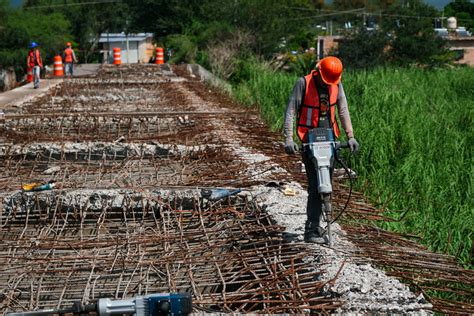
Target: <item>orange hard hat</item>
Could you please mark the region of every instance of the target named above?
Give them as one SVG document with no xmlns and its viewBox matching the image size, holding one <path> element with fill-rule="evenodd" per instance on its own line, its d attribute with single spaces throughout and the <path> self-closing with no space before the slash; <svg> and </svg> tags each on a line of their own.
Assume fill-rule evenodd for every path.
<svg viewBox="0 0 474 316">
<path fill-rule="evenodd" d="M 329 85 L 332 84 L 337 84 L 340 82 L 343 68 L 342 63 L 337 57 L 330 56 L 324 58 L 319 62 L 318 66 L 319 72 L 323 81 L 324 82 Z"/>
<path fill-rule="evenodd" d="M 68 42 L 67 41 L 66 46 L 71 46 L 71 44 L 72 43 Z"/>
</svg>

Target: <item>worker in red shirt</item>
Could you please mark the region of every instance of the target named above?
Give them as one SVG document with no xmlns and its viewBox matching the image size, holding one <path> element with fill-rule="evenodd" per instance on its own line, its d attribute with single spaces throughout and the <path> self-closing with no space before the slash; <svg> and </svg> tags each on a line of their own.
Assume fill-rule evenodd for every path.
<svg viewBox="0 0 474 316">
<path fill-rule="evenodd" d="M 35 89 L 39 88 L 40 78 L 40 72 L 42 68 L 43 70 L 43 64 L 40 53 L 38 48 L 38 44 L 35 42 L 31 42 L 30 46 L 30 50 L 27 57 L 27 67 L 32 68 L 33 70 L 33 77 L 34 87 Z"/>
<path fill-rule="evenodd" d="M 63 53 L 63 60 L 65 67 L 65 72 L 66 76 L 72 77 L 73 75 L 73 64 L 78 62 L 77 61 L 74 51 L 71 47 L 71 43 L 67 41 L 66 46 L 67 46 Z"/>
</svg>

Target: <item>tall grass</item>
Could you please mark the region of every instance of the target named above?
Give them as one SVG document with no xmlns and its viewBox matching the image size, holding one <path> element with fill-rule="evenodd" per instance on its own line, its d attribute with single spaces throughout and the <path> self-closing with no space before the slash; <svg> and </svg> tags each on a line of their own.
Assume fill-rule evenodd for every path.
<svg viewBox="0 0 474 316">
<path fill-rule="evenodd" d="M 474 215 L 474 208 L 472 195 L 474 167 L 472 155 L 473 142 L 474 92 L 474 69 L 466 68 L 423 70 L 418 69 L 381 68 L 369 71 L 346 72 L 342 78 L 348 100 L 355 134 L 362 148 L 356 159 L 356 169 L 360 175 L 358 185 L 373 202 L 384 206 L 391 217 L 398 218 L 406 212 L 400 222 L 380 223 L 386 228 L 400 232 L 419 235 L 425 244 L 435 251 L 456 255 L 466 267 L 472 268 L 472 258 Z M 250 79 L 234 86 L 234 96 L 243 103 L 257 105 L 271 127 L 278 130 L 282 128 L 286 103 L 297 76 L 274 72 L 260 65 L 254 65 Z"/>
</svg>

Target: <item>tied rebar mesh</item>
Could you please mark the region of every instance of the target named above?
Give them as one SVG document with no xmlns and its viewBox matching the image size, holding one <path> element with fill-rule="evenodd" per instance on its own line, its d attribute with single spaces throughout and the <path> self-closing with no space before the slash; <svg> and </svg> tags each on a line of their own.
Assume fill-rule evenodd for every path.
<svg viewBox="0 0 474 316">
<path fill-rule="evenodd" d="M 192 293 L 195 308 L 208 311 L 285 313 L 300 313 L 312 311 L 330 311 L 341 305 L 323 294 L 324 283 L 317 280 L 321 272 L 314 269 L 315 255 L 305 245 L 285 242 L 282 237 L 283 227 L 274 225 L 268 215 L 253 202 L 240 198 L 221 203 L 208 203 L 196 197 L 180 198 L 158 193 L 121 193 L 106 191 L 88 195 L 84 193 L 42 194 L 20 193 L 5 199 L 0 226 L 0 312 L 69 307 L 75 301 L 89 302 L 104 297 L 120 299 L 138 295 L 175 291 Z"/>
<path fill-rule="evenodd" d="M 387 275 L 394 276 L 410 285 L 415 292 L 421 293 L 432 303 L 434 311 L 449 314 L 474 314 L 474 309 L 473 299 L 474 295 L 474 271 L 461 267 L 454 256 L 441 253 L 434 253 L 418 242 L 419 237 L 415 235 L 402 234 L 385 230 L 375 225 L 376 221 L 390 222 L 394 220 L 385 216 L 383 210 L 375 208 L 366 202 L 364 197 L 359 193 L 354 193 L 348 212 L 343 215 L 343 227 L 347 234 L 347 238 L 357 247 L 354 253 L 355 259 L 365 260 L 369 257 L 376 266 L 383 268 Z M 335 183 L 339 194 L 334 201 L 338 210 L 342 209 L 347 195 L 347 187 L 340 183 Z"/>
<path fill-rule="evenodd" d="M 0 307 L 18 310 L 47 306 L 67 305 L 75 299 L 68 291 L 80 299 L 97 298 L 101 292 L 119 298 L 138 293 L 151 293 L 147 289 L 184 290 L 200 294 L 194 297 L 198 307 L 207 310 L 283 312 L 307 312 L 307 301 L 298 297 L 302 293 L 317 294 L 320 285 L 310 274 L 315 272 L 307 265 L 304 255 L 311 261 L 314 255 L 300 245 L 290 246 L 281 240 L 281 231 L 255 206 L 237 204 L 213 206 L 196 202 L 184 207 L 154 196 L 129 193 L 169 186 L 217 186 L 232 185 L 242 187 L 265 183 L 295 180 L 303 184 L 306 180 L 299 157 L 285 155 L 281 145 L 281 135 L 271 132 L 256 114 L 210 92 L 210 88 L 178 68 L 158 67 L 151 65 L 123 65 L 103 68 L 95 77 L 69 79 L 40 97 L 23 102 L 21 106 L 7 109 L 4 124 L 0 125 L 0 195 L 7 198 L 7 208 L 0 213 L 2 243 Z M 380 229 L 375 221 L 391 221 L 381 210 L 371 206 L 360 194 L 354 193 L 352 200 L 343 218 L 348 239 L 358 246 L 351 260 L 369 260 L 412 286 L 413 290 L 424 294 L 437 311 L 448 313 L 474 313 L 472 302 L 474 283 L 472 270 L 461 269 L 452 256 L 433 253 L 420 245 L 413 236 L 406 236 Z M 233 144 L 223 144 L 218 136 L 230 129 L 229 140 L 239 131 L 239 144 L 271 158 L 257 163 L 235 155 Z M 61 190 L 38 194 L 15 193 L 22 183 L 54 178 Z M 344 207 L 348 191 L 347 186 L 335 182 L 334 207 L 336 214 Z M 316 295 L 311 303 L 315 310 L 330 310 L 336 305 Z M 111 203 L 106 189 L 121 189 Z M 436 298 L 432 289 L 445 293 L 445 299 Z M 293 293 L 293 281 L 300 285 Z M 54 294 L 42 296 L 49 288 Z M 255 305 L 249 302 L 256 297 L 259 303 Z M 166 239 L 155 232 L 167 233 Z M 298 283 L 302 275 L 307 283 Z M 287 281 L 277 285 L 275 279 Z M 255 169 L 249 174 L 249 163 Z M 46 171 L 59 167 L 54 173 Z"/>
</svg>

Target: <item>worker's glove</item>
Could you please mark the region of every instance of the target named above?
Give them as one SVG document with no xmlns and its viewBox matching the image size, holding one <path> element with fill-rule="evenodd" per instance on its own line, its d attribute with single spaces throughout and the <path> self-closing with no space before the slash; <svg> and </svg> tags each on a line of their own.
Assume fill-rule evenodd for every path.
<svg viewBox="0 0 474 316">
<path fill-rule="evenodd" d="M 298 145 L 293 142 L 293 140 L 287 140 L 285 143 L 284 148 L 286 153 L 289 154 L 295 154 L 299 149 Z"/>
<path fill-rule="evenodd" d="M 359 149 L 359 145 L 355 138 L 351 137 L 353 138 L 349 138 L 348 143 L 348 144 L 352 153 L 353 151 L 354 153 L 358 151 Z"/>
</svg>

